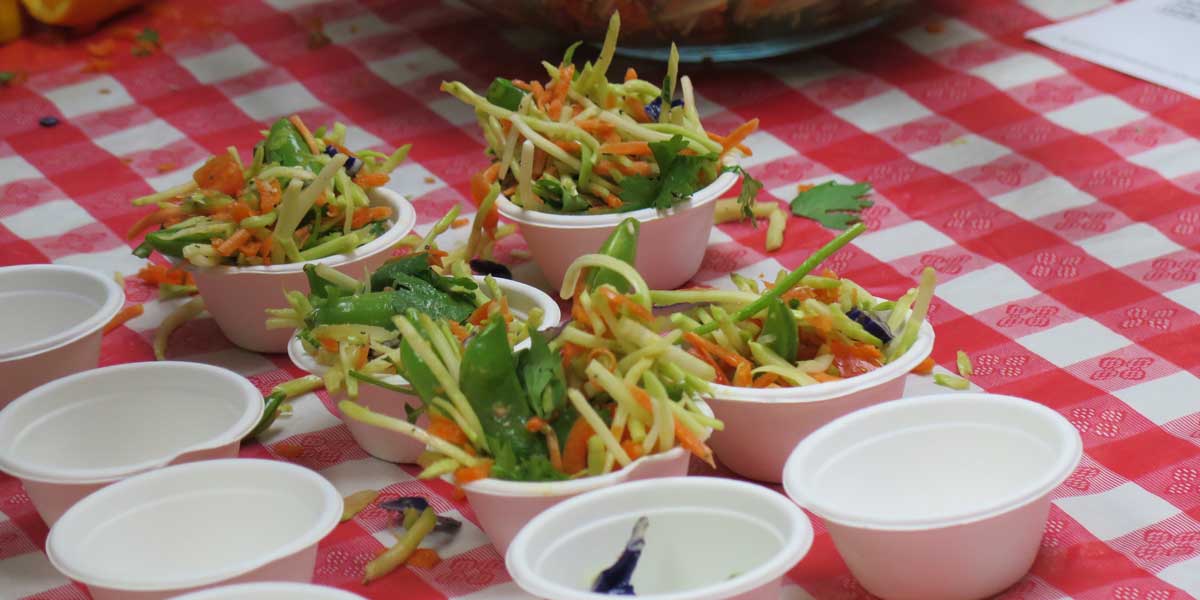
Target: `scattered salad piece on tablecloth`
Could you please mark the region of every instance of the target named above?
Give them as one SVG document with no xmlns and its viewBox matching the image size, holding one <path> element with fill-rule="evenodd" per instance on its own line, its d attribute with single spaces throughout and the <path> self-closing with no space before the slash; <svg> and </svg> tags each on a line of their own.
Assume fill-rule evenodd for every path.
<svg viewBox="0 0 1200 600">
<path fill-rule="evenodd" d="M 499 183 L 512 201 L 527 210 L 571 214 L 607 213 L 652 208 L 663 210 L 689 199 L 693 193 L 715 180 L 730 152 L 750 153 L 741 142 L 759 126 L 754 118 L 724 137 L 706 131 L 699 119 L 692 85 L 688 77 L 677 77 L 678 53 L 673 50 L 662 86 L 637 78 L 637 71 L 628 71 L 622 83 L 611 83 L 606 76 L 613 58 L 620 26 L 620 15 L 614 12 L 597 62 L 577 67 L 572 61 L 575 46 L 568 50 L 560 64 L 542 63 L 549 77 L 547 83 L 496 78 L 481 97 L 461 82 L 443 82 L 442 89 L 475 109 L 493 163 L 472 180 L 477 200 L 492 183 Z M 752 196 L 757 190 L 752 184 L 746 192 Z"/>
<path fill-rule="evenodd" d="M 203 299 L 196 296 L 186 303 L 180 306 L 163 320 L 155 334 L 152 346 L 156 360 L 165 360 L 168 341 L 169 337 L 178 327 L 195 318 L 205 311 L 205 305 Z"/>
<path fill-rule="evenodd" d="M 19 85 L 25 81 L 26 77 L 25 72 L 15 71 L 0 71 L 0 87 L 6 87 Z"/>
<path fill-rule="evenodd" d="M 52 115 L 47 115 L 49 116 L 44 116 L 39 119 L 39 125 L 45 128 L 51 128 L 57 126 L 60 122 L 59 118 Z"/>
<path fill-rule="evenodd" d="M 869 183 L 841 184 L 829 181 L 800 192 L 791 202 L 791 211 L 797 216 L 814 220 L 831 229 L 843 230 L 861 221 L 860 213 L 864 209 L 873 206 L 874 202 L 863 197 L 872 191 Z"/>
<path fill-rule="evenodd" d="M 962 350 L 958 350 L 956 353 L 956 364 L 959 374 L 964 378 L 970 378 L 973 374 L 973 366 L 969 356 Z"/>
<path fill-rule="evenodd" d="M 366 190 L 387 184 L 390 172 L 406 157 L 409 146 L 404 146 L 390 156 L 367 150 L 353 152 L 345 148 L 346 127 L 340 123 L 312 134 L 297 115 L 277 120 L 265 134 L 265 140 L 255 146 L 251 164 L 244 165 L 235 148 L 211 158 L 193 174 L 192 181 L 133 201 L 136 206 L 155 204 L 159 208 L 145 216 L 126 234 L 131 238 L 158 225 L 133 252 L 142 259 L 155 252 L 202 267 L 222 265 L 265 265 L 307 261 L 348 252 L 379 237 L 391 224 L 391 208 L 371 205 Z"/>
<path fill-rule="evenodd" d="M 360 512 L 372 504 L 379 497 L 380 493 L 378 490 L 362 490 L 346 496 L 343 500 L 343 512 L 340 521 L 345 522 L 351 520 Z"/>
<path fill-rule="evenodd" d="M 280 413 L 286 412 L 283 403 L 303 394 L 311 392 L 322 387 L 324 381 L 319 376 L 307 375 L 277 385 L 264 399 L 265 404 L 264 413 L 256 427 L 243 439 L 252 439 L 268 429 Z"/>
<path fill-rule="evenodd" d="M 144 305 L 140 304 L 132 304 L 122 308 L 105 326 L 103 330 L 103 334 L 107 334 L 116 329 L 128 321 L 144 314 Z"/>
<path fill-rule="evenodd" d="M 963 391 L 970 389 L 970 383 L 967 379 L 950 374 L 942 373 L 933 374 L 933 379 L 936 384 L 945 387 L 956 390 Z"/>
</svg>

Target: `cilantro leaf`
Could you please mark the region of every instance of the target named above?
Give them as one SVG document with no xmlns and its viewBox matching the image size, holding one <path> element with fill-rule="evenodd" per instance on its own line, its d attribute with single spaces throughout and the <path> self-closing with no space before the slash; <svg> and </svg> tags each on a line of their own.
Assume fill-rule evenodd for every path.
<svg viewBox="0 0 1200 600">
<path fill-rule="evenodd" d="M 146 27 L 136 36 L 135 40 L 157 45 L 160 43 L 160 35 L 155 29 Z"/>
<path fill-rule="evenodd" d="M 6 85 L 15 79 L 16 79 L 17 75 L 15 72 L 5 71 L 0 71 L 0 86 Z"/>
<path fill-rule="evenodd" d="M 871 185 L 865 182 L 850 184 L 840 184 L 830 181 L 799 193 L 791 202 L 791 209 L 794 215 L 816 221 L 829 228 L 843 230 L 860 221 L 860 211 L 873 206 L 874 202 L 863 197 L 871 191 Z"/>
<path fill-rule="evenodd" d="M 649 207 L 664 211 L 677 203 L 686 199 L 699 187 L 700 172 L 704 167 L 712 165 L 717 158 L 714 154 L 700 155 L 687 155 L 679 154 L 687 147 L 687 143 L 682 136 L 676 135 L 668 140 L 648 143 L 659 170 L 658 177 L 633 176 L 624 178 L 621 182 L 621 196 L 624 203 L 622 210 L 631 210 Z"/>
<path fill-rule="evenodd" d="M 752 176 L 739 165 L 728 165 L 721 170 L 724 172 L 732 172 L 740 174 L 742 178 L 742 186 L 737 201 L 742 213 L 743 219 L 749 219 L 752 225 L 757 228 L 757 220 L 754 218 L 753 209 L 757 195 L 763 187 L 763 183 Z"/>
</svg>

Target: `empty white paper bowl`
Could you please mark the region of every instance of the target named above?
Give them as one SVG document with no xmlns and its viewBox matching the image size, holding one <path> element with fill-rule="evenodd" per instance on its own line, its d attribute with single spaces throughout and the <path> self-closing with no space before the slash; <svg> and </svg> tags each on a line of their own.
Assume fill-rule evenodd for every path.
<svg viewBox="0 0 1200 600">
<path fill-rule="evenodd" d="M 23 395 L 0 411 L 0 470 L 20 479 L 33 504 L 47 524 L 53 524 L 63 512 L 80 499 L 98 489 L 129 476 L 175 463 L 236 456 L 240 440 L 254 428 L 264 412 L 262 393 L 246 379 L 227 369 L 198 363 L 164 361 L 133 363 L 90 370 L 50 382 Z"/>
<path fill-rule="evenodd" d="M 225 586 L 178 596 L 171 600 L 364 600 L 361 596 L 335 588 L 308 584 L 273 582 Z"/>
<path fill-rule="evenodd" d="M 555 286 L 560 284 L 569 265 L 580 256 L 596 252 L 621 222 L 632 217 L 641 223 L 636 262 L 635 266 L 651 289 L 674 289 L 686 282 L 699 270 L 714 223 L 715 201 L 738 181 L 738 174 L 724 171 L 707 187 L 695 192 L 689 200 L 664 211 L 651 208 L 619 213 L 589 215 L 550 213 L 523 209 L 501 194 L 495 202 L 502 216 L 517 223 L 530 251 L 532 258 L 549 282 Z"/>
<path fill-rule="evenodd" d="M 48 381 L 98 366 L 103 328 L 123 306 L 125 296 L 120 287 L 112 280 L 111 275 L 75 267 L 46 264 L 0 267 L 0 409 L 22 394 Z"/>
<path fill-rule="evenodd" d="M 398 463 L 415 463 L 418 456 L 425 450 L 424 444 L 404 434 L 351 419 L 342 418 L 352 437 L 367 453 L 382 460 Z M 496 278 L 496 283 L 508 299 L 510 308 L 513 313 L 523 318 L 534 308 L 540 308 L 544 315 L 540 329 L 544 330 L 556 326 L 561 319 L 561 312 L 558 304 L 546 293 L 532 286 L 511 280 Z M 418 407 L 422 402 L 416 396 L 360 382 L 357 402 L 372 411 L 400 419 L 407 419 L 405 406 Z M 330 368 L 317 362 L 316 358 L 307 352 L 299 338 L 293 337 L 288 346 L 288 353 L 294 365 L 311 374 L 323 375 Z M 399 375 L 391 375 L 381 378 L 385 383 L 407 387 L 408 381 Z M 429 422 L 423 414 L 418 420 L 418 426 L 425 427 Z M 518 349 L 529 345 L 526 341 L 516 345 Z M 477 276 L 476 280 L 482 285 L 485 278 Z"/>
<path fill-rule="evenodd" d="M 1049 494 L 1075 469 L 1083 449 L 1076 427 L 1054 410 L 1024 399 L 976 393 L 955 393 L 902 400 L 861 410 L 830 423 L 801 442 L 786 463 L 783 482 L 789 496 L 824 521 L 837 548 L 853 574 L 868 591 L 887 600 L 973 600 L 994 595 L 1018 581 L 1033 565 L 1049 510 Z"/>
<path fill-rule="evenodd" d="M 506 567 L 516 583 L 527 592 L 545 600 L 605 600 L 615 596 L 590 592 L 591 584 L 600 572 L 612 565 L 626 545 L 635 522 L 644 515 L 649 520 L 643 553 L 631 580 L 637 597 L 653 600 L 780 600 L 781 577 L 805 556 L 814 540 L 811 524 L 802 511 L 780 494 L 759 485 L 728 479 L 697 477 L 676 477 L 629 483 L 568 499 L 535 517 L 515 538 L 506 553 Z"/>
<path fill-rule="evenodd" d="M 160 600 L 214 585 L 262 581 L 311 582 L 318 542 L 338 524 L 344 505 L 334 486 L 316 472 L 285 462 L 251 459 L 225 459 L 178 465 L 132 477 L 92 494 L 67 511 L 51 529 L 45 546 L 50 562 L 64 575 L 87 586 L 94 600 Z"/>
<path fill-rule="evenodd" d="M 604 474 L 561 481 L 527 482 L 487 478 L 469 482 L 461 487 L 479 522 L 481 528 L 498 551 L 503 554 L 520 530 L 535 517 L 549 508 L 575 496 L 640 480 L 686 476 L 692 456 L 686 449 L 677 446 L 666 451 L 643 456 L 633 461 L 627 467 Z M 712 411 L 704 401 L 696 401 L 697 407 L 711 417 Z M 700 439 L 705 442 L 711 434 L 710 428 Z M 444 478 L 452 482 L 453 478 L 448 475 Z"/>
<path fill-rule="evenodd" d="M 399 194 L 385 188 L 374 188 L 368 192 L 372 205 L 392 207 L 394 225 L 381 236 L 351 252 L 311 261 L 264 266 L 239 266 L 196 267 L 185 261 L 176 261 L 193 273 L 199 294 L 204 300 L 206 308 L 224 335 L 237 346 L 254 352 L 285 353 L 293 331 L 286 329 L 266 329 L 266 309 L 284 305 L 284 290 L 308 290 L 308 282 L 303 270 L 304 264 L 324 264 L 355 278 L 360 278 L 368 271 L 373 271 L 391 256 L 391 251 L 412 229 L 416 221 L 415 209 Z"/>
<path fill-rule="evenodd" d="M 906 376 L 931 354 L 935 339 L 933 327 L 926 321 L 920 330 L 916 341 L 908 351 L 894 361 L 870 372 L 842 380 L 799 387 L 775 388 L 749 388 L 710 384 L 711 392 L 708 401 L 716 416 L 726 424 L 725 430 L 714 432 L 711 445 L 721 463 L 740 476 L 760 481 L 780 483 L 784 465 L 796 444 L 817 429 L 837 418 L 863 408 L 898 399 L 903 396 Z"/>
</svg>

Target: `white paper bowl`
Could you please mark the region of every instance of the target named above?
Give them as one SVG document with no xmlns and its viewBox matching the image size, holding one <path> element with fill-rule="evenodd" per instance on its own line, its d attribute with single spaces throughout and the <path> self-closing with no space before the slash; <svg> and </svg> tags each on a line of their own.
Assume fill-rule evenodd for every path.
<svg viewBox="0 0 1200 600">
<path fill-rule="evenodd" d="M 822 518 L 849 569 L 869 592 L 889 600 L 970 600 L 992 596 L 1013 584 L 1027 572 L 1036 557 L 1049 509 L 1049 495 L 1076 467 L 1083 449 L 1077 429 L 1060 414 L 1040 404 L 1013 397 L 973 393 L 956 393 L 908 399 L 868 408 L 833 421 L 801 442 L 787 462 L 782 483 L 794 501 Z"/>
<path fill-rule="evenodd" d="M 315 585 L 292 583 L 270 582 L 225 586 L 175 597 L 171 600 L 364 600 L 361 596 L 335 588 Z"/>
<path fill-rule="evenodd" d="M 342 416 L 339 411 L 339 416 L 346 425 L 353 439 L 369 454 L 382 460 L 398 463 L 414 463 L 425 448 L 423 444 L 409 436 Z M 496 283 L 508 299 L 513 314 L 524 318 L 534 307 L 542 309 L 544 315 L 540 331 L 554 327 L 561 321 L 561 312 L 557 303 L 546 293 L 532 286 L 511 280 L 495 278 Z M 405 406 L 418 407 L 422 403 L 417 396 L 389 390 L 360 382 L 357 403 L 375 412 L 400 419 L 407 419 Z M 329 367 L 319 363 L 314 356 L 306 352 L 300 339 L 293 337 L 288 346 L 288 354 L 295 366 L 309 373 L 323 376 Z M 398 374 L 381 377 L 387 383 L 406 387 L 409 382 Z M 423 415 L 418 418 L 418 427 L 428 426 L 428 418 Z M 527 339 L 516 346 L 519 350 L 530 345 Z M 476 280 L 482 286 L 485 278 L 477 275 Z M 480 287 L 487 294 L 487 287 Z"/>
<path fill-rule="evenodd" d="M 738 174 L 725 171 L 706 187 L 694 193 L 688 201 L 661 212 L 652 208 L 620 213 L 593 215 L 565 215 L 523 209 L 502 194 L 495 201 L 502 216 L 517 223 L 529 247 L 532 258 L 549 282 L 554 285 L 560 284 L 569 265 L 580 256 L 597 252 L 614 229 L 625 219 L 633 217 L 641 223 L 635 266 L 651 289 L 674 289 L 686 282 L 698 271 L 706 250 L 712 228 L 716 200 L 737 182 Z"/>
<path fill-rule="evenodd" d="M 913 346 L 898 359 L 871 372 L 841 380 L 800 387 L 765 389 L 710 384 L 712 392 L 708 401 L 717 417 L 725 423 L 726 429 L 714 433 L 711 445 L 721 463 L 740 476 L 756 480 L 774 483 L 780 483 L 784 465 L 796 444 L 817 429 L 837 418 L 863 408 L 898 399 L 903 396 L 906 376 L 931 353 L 936 338 L 932 326 L 925 321 Z"/>
<path fill-rule="evenodd" d="M 196 267 L 185 261 L 175 261 L 193 273 L 199 294 L 204 300 L 207 310 L 225 336 L 238 347 L 255 352 L 272 353 L 285 353 L 293 331 L 286 329 L 266 329 L 266 309 L 284 305 L 284 290 L 308 291 L 308 283 L 302 267 L 306 264 L 324 264 L 355 278 L 360 278 L 368 271 L 373 271 L 391 256 L 391 251 L 412 229 L 416 221 L 415 211 L 409 202 L 396 192 L 383 188 L 374 188 L 368 192 L 372 205 L 392 207 L 394 225 L 378 238 L 350 252 L 312 261 L 265 266 L 234 266 Z"/>
<path fill-rule="evenodd" d="M 632 580 L 638 598 L 657 600 L 779 600 L 782 576 L 804 557 L 813 542 L 813 530 L 806 515 L 782 495 L 758 485 L 729 479 L 697 477 L 675 477 L 632 483 L 586 494 L 567 500 L 535 517 L 516 537 L 506 553 L 506 566 L 520 588 L 540 598 L 558 600 L 601 600 L 615 597 L 589 591 L 592 580 L 619 557 L 639 516 L 649 518 L 645 547 Z"/>
<path fill-rule="evenodd" d="M 93 369 L 57 380 L 30 391 L 0 411 L 0 469 L 21 480 L 40 516 L 51 525 L 73 504 L 94 491 L 126 477 L 174 463 L 236 456 L 241 438 L 251 431 L 264 413 L 263 395 L 246 379 L 227 369 L 189 362 L 143 362 Z"/>
<path fill-rule="evenodd" d="M 45 264 L 0 267 L 0 409 L 30 389 L 63 376 L 97 367 L 103 328 L 123 306 L 125 295 L 110 276 L 76 267 Z"/>
<path fill-rule="evenodd" d="M 486 535 L 502 555 L 519 531 L 532 519 L 549 508 L 571 497 L 633 481 L 657 478 L 686 476 L 692 455 L 685 449 L 678 446 L 667 451 L 641 457 L 633 461 L 625 468 L 605 474 L 565 481 L 549 482 L 522 482 L 488 478 L 471 482 L 461 486 Z M 696 401 L 697 407 L 707 415 L 712 416 L 711 408 L 703 401 Z M 709 430 L 701 439 L 706 441 L 712 434 Z M 446 480 L 454 482 L 449 475 Z"/>
<path fill-rule="evenodd" d="M 213 585 L 260 581 L 310 582 L 313 572 L 318 542 L 338 524 L 344 503 L 336 488 L 316 472 L 284 462 L 252 459 L 225 459 L 178 465 L 130 478 L 92 494 L 75 505 L 51 528 L 46 545 L 48 559 L 64 576 L 87 585 L 94 600 L 160 600 Z"/>
</svg>

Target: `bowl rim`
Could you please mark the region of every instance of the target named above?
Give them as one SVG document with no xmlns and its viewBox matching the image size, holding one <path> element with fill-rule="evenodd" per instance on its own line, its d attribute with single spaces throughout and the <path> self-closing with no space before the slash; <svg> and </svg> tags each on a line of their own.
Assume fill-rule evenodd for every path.
<svg viewBox="0 0 1200 600">
<path fill-rule="evenodd" d="M 42 272 L 54 272 L 87 279 L 91 281 L 100 283 L 105 293 L 104 300 L 89 317 L 66 330 L 0 353 L 0 364 L 16 361 L 58 349 L 88 336 L 100 330 L 114 317 L 124 304 L 126 296 L 124 290 L 110 277 L 105 277 L 95 271 L 74 266 L 46 263 L 21 265 L 0 268 L 0 277 L 9 276 L 20 276 L 27 273 Z M 48 291 L 44 289 L 30 291 Z"/>
<path fill-rule="evenodd" d="M 544 331 L 557 326 L 562 317 L 561 306 L 546 292 L 534 286 L 511 279 L 494 278 L 494 280 L 506 296 L 510 294 L 526 296 L 546 313 L 539 331 Z M 303 348 L 303 343 L 297 335 L 293 335 L 289 341 L 286 352 L 294 366 L 310 374 L 324 376 L 330 367 L 321 364 Z M 409 383 L 401 375 L 391 374 L 380 378 L 389 384 L 402 385 Z M 482 284 L 487 277 L 473 274 L 472 278 Z M 517 350 L 528 344 L 528 339 L 517 344 Z"/>
<path fill-rule="evenodd" d="M 714 201 L 732 187 L 741 178 L 738 173 L 731 171 L 721 171 L 715 179 L 706 186 L 695 191 L 687 201 L 679 203 L 664 211 L 652 207 L 631 211 L 589 215 L 585 214 L 559 214 L 526 209 L 517 205 L 502 193 L 496 198 L 496 205 L 501 215 L 520 224 L 561 229 L 586 229 L 614 227 L 626 219 L 631 217 L 643 223 L 663 219 L 698 208 Z M 723 161 L 724 166 L 733 166 L 738 164 L 738 158 L 732 154 Z"/>
<path fill-rule="evenodd" d="M 931 324 L 926 320 L 919 329 L 917 338 L 912 347 L 895 360 L 867 373 L 837 381 L 816 383 L 812 385 L 775 388 L 747 388 L 711 383 L 710 399 L 722 402 L 768 404 L 804 404 L 836 400 L 855 394 L 869 388 L 876 387 L 907 375 L 932 353 L 936 335 Z"/>
<path fill-rule="evenodd" d="M 248 266 L 224 265 L 209 267 L 199 267 L 186 260 L 172 257 L 164 257 L 171 263 L 194 273 L 209 275 L 254 274 L 286 274 L 302 272 L 305 265 L 311 264 L 318 265 L 322 264 L 334 267 L 359 261 L 392 248 L 411 232 L 416 224 L 416 212 L 410 201 L 400 193 L 390 189 L 381 187 L 369 189 L 367 197 L 393 209 L 395 220 L 392 226 L 380 236 L 348 253 L 338 254 L 318 259 L 273 265 L 252 265 Z"/>
<path fill-rule="evenodd" d="M 1074 425 L 1055 410 L 1031 400 L 1006 395 L 975 392 L 959 392 L 912 397 L 864 408 L 831 421 L 798 443 L 789 456 L 782 473 L 782 484 L 788 496 L 799 505 L 826 520 L 843 526 L 882 531 L 922 531 L 971 524 L 1014 511 L 1036 501 L 1052 491 L 1068 477 L 1082 457 L 1082 440 Z M 1062 450 L 1040 477 L 1032 478 L 1012 492 L 979 507 L 936 517 L 908 518 L 883 518 L 846 512 L 814 495 L 806 492 L 805 469 L 809 453 L 820 444 L 853 428 L 856 423 L 885 415 L 902 413 L 916 407 L 944 405 L 948 403 L 958 405 L 969 404 L 1002 406 L 1007 409 L 1027 413 L 1045 422 L 1054 429 L 1058 441 L 1062 442 Z"/>
<path fill-rule="evenodd" d="M 167 600 L 243 600 L 249 596 L 233 594 L 244 594 L 248 595 L 258 592 L 282 592 L 302 594 L 307 594 L 309 598 L 314 596 L 327 600 L 363 600 L 361 596 L 338 588 L 310 583 L 288 582 L 272 581 L 274 582 L 262 582 L 235 584 L 206 589 L 172 597 Z"/>
<path fill-rule="evenodd" d="M 534 530 L 541 523 L 583 510 L 592 505 L 605 503 L 620 495 L 651 495 L 656 487 L 681 486 L 695 492 L 691 495 L 701 500 L 709 494 L 725 492 L 753 496 L 773 505 L 787 516 L 794 534 L 783 540 L 783 548 L 769 560 L 736 577 L 707 587 L 661 594 L 637 595 L 652 600 L 687 600 L 731 598 L 758 588 L 780 578 L 807 554 L 816 536 L 811 522 L 801 509 L 782 494 L 753 483 L 721 477 L 688 477 L 684 476 L 636 481 L 564 500 L 540 513 L 518 532 L 506 551 L 504 564 L 521 588 L 540 597 L 579 600 L 600 600 L 611 596 L 567 587 L 547 580 L 535 572 L 528 559 L 532 558 L 529 546 Z"/>
<path fill-rule="evenodd" d="M 233 458 L 201 461 L 177 465 L 140 474 L 105 487 L 85 497 L 65 512 L 50 530 L 45 543 L 46 554 L 52 565 L 65 576 L 86 585 L 118 590 L 146 592 L 159 591 L 186 590 L 195 587 L 214 584 L 246 574 L 314 546 L 338 525 L 343 507 L 343 500 L 335 487 L 324 477 L 315 471 L 286 462 L 266 459 Z M 124 491 L 157 479 L 186 477 L 195 472 L 233 470 L 265 470 L 285 471 L 292 478 L 306 480 L 314 484 L 314 501 L 322 504 L 319 517 L 303 531 L 297 533 L 292 540 L 271 551 L 234 565 L 212 570 L 204 575 L 189 575 L 169 583 L 122 582 L 102 574 L 90 573 L 73 568 L 64 558 L 59 547 L 66 543 L 64 530 L 88 508 Z"/>
<path fill-rule="evenodd" d="M 639 467 L 660 462 L 668 462 L 689 454 L 687 450 L 677 445 L 669 450 L 639 457 L 623 468 L 604 474 L 563 481 L 545 481 L 531 482 L 502 480 L 490 477 L 459 485 L 467 494 L 477 494 L 515 498 L 541 498 L 565 496 L 572 496 L 625 483 Z M 713 417 L 713 411 L 704 399 L 698 399 L 693 402 L 706 416 Z M 705 434 L 699 438 L 703 441 L 708 440 L 714 431 L 710 428 L 706 428 Z M 451 475 L 443 475 L 442 480 L 455 484 Z"/>
<path fill-rule="evenodd" d="M 145 361 L 116 365 L 83 371 L 55 380 L 33 389 L 11 402 L 8 406 L 12 410 L 0 411 L 0 423 L 27 405 L 33 405 L 48 395 L 54 395 L 63 388 L 97 377 L 110 377 L 129 378 L 131 373 L 145 371 L 159 376 L 183 370 L 195 371 L 230 384 L 239 391 L 243 406 L 242 414 L 223 431 L 209 439 L 165 455 L 123 465 L 99 469 L 59 469 L 38 467 L 10 454 L 10 447 L 0 443 L 0 469 L 20 479 L 50 484 L 76 485 L 109 483 L 164 467 L 186 454 L 217 448 L 240 440 L 254 428 L 263 415 L 265 408 L 261 392 L 246 378 L 228 369 L 203 363 L 180 361 Z M 53 417 L 59 410 L 40 416 L 38 422 Z M 69 404 L 77 404 L 90 399 L 79 399 Z"/>
</svg>

